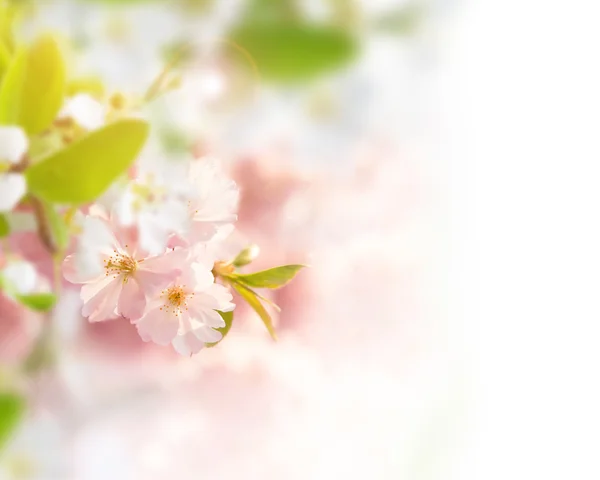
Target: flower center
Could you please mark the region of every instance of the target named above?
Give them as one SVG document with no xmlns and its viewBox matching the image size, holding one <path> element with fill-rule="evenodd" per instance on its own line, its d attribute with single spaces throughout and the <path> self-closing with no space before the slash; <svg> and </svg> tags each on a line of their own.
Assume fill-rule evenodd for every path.
<svg viewBox="0 0 600 480">
<path fill-rule="evenodd" d="M 168 311 L 170 310 L 174 315 L 178 315 L 183 309 L 188 310 L 187 303 L 187 296 L 192 296 L 195 294 L 193 292 L 187 293 L 185 289 L 185 285 L 176 285 L 163 290 L 162 294 L 165 300 L 164 307 L 159 308 L 161 311 L 165 309 Z"/>
<path fill-rule="evenodd" d="M 106 272 L 106 276 L 113 275 L 116 277 L 120 275 L 124 275 L 123 281 L 126 282 L 131 275 L 134 274 L 138 266 L 137 261 L 128 255 L 113 250 L 114 253 L 109 258 L 104 260 L 104 265 Z"/>
</svg>

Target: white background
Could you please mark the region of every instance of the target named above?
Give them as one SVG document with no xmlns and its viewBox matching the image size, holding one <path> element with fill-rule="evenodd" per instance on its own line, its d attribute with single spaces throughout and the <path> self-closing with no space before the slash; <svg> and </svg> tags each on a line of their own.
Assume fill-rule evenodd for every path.
<svg viewBox="0 0 600 480">
<path fill-rule="evenodd" d="M 475 0 L 457 9 L 450 27 L 439 34 L 445 61 L 441 78 L 445 131 L 444 149 L 450 164 L 453 255 L 451 276 L 453 320 L 465 326 L 466 343 L 472 347 L 470 368 L 477 381 L 467 448 L 455 467 L 452 479 L 477 479 L 600 478 L 600 400 L 599 389 L 600 347 L 600 73 L 600 3 L 592 1 Z"/>
</svg>

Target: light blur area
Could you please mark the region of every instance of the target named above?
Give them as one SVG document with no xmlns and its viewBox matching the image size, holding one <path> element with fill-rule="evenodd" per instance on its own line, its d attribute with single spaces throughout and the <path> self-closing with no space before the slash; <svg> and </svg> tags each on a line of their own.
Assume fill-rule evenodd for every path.
<svg viewBox="0 0 600 480">
<path fill-rule="evenodd" d="M 460 437 L 467 408 L 468 379 L 463 376 L 460 335 L 448 328 L 446 315 L 445 172 L 436 158 L 439 113 L 436 101 L 438 49 L 434 25 L 446 11 L 424 2 L 388 1 L 152 1 L 118 2 L 49 0 L 32 4 L 22 35 L 33 37 L 44 30 L 58 33 L 68 47 L 74 76 L 100 79 L 108 91 L 128 95 L 143 92 L 167 65 L 179 74 L 178 85 L 148 108 L 153 133 L 169 156 L 210 155 L 224 160 L 241 191 L 236 247 L 257 243 L 261 254 L 251 267 L 256 270 L 278 264 L 305 263 L 311 267 L 270 298 L 283 309 L 276 319 L 278 342 L 271 340 L 257 316 L 241 303 L 236 309 L 234 326 L 224 342 L 191 358 L 178 357 L 171 349 L 143 343 L 133 325 L 121 320 L 91 324 L 81 317 L 77 290 L 65 291 L 53 317 L 57 353 L 54 366 L 30 379 L 28 417 L 5 450 L 1 462 L 6 478 L 65 479 L 222 479 L 429 478 L 447 470 Z M 22 346 L 14 337 L 5 340 L 7 362 L 27 354 L 27 336 L 20 331 Z M 272 43 L 290 44 L 284 58 Z"/>
<path fill-rule="evenodd" d="M 241 189 L 237 243 L 261 246 L 255 269 L 292 262 L 311 265 L 289 285 L 270 296 L 283 310 L 275 319 L 279 340 L 272 341 L 254 312 L 240 304 L 232 331 L 222 343 L 189 359 L 140 339 L 134 327 L 123 320 L 90 325 L 80 315 L 79 292 L 66 290 L 54 314 L 56 356 L 53 366 L 22 384 L 29 401 L 26 418 L 0 456 L 0 479 L 115 479 L 403 479 L 598 478 L 596 433 L 599 427 L 597 375 L 598 305 L 597 153 L 598 72 L 596 59 L 598 9 L 584 2 L 373 0 L 239 0 L 135 1 L 33 0 L 21 34 L 31 37 L 48 30 L 59 34 L 69 48 L 71 66 L 81 76 L 100 78 L 109 92 L 140 93 L 173 61 L 181 77 L 178 87 L 148 108 L 153 132 L 169 155 L 211 155 L 222 159 Z M 27 356 L 40 318 L 23 318 L 4 304 L 0 306 L 2 376 Z M 273 40 L 295 43 L 295 58 L 280 59 Z M 291 20 L 309 35 L 285 32 Z"/>
</svg>

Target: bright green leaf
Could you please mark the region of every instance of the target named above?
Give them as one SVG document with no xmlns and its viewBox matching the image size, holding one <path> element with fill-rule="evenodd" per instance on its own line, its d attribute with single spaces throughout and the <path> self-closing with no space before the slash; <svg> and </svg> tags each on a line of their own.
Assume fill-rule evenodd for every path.
<svg viewBox="0 0 600 480">
<path fill-rule="evenodd" d="M 302 265 L 287 265 L 249 274 L 240 274 L 236 275 L 236 280 L 239 281 L 248 286 L 256 288 L 266 288 L 275 289 L 283 286 L 290 282 L 295 276 L 304 266 Z"/>
<path fill-rule="evenodd" d="M 55 304 L 57 299 L 55 295 L 50 293 L 41 293 L 39 294 L 21 295 L 17 295 L 16 298 L 20 303 L 29 308 L 36 311 L 43 312 L 49 311 Z"/>
<path fill-rule="evenodd" d="M 211 343 L 207 343 L 206 346 L 210 348 L 215 346 L 221 342 L 225 337 L 231 328 L 233 321 L 234 313 L 233 311 L 229 312 L 225 312 L 217 311 L 221 316 L 226 323 L 225 327 L 215 329 L 222 333 L 222 339 L 217 342 Z"/>
<path fill-rule="evenodd" d="M 277 340 L 277 336 L 270 316 L 258 298 L 256 293 L 243 285 L 236 283 L 232 283 L 231 285 L 254 310 L 259 316 L 265 325 L 269 333 L 274 340 Z"/>
<path fill-rule="evenodd" d="M 232 262 L 235 267 L 241 267 L 249 264 L 258 256 L 259 252 L 259 248 L 256 244 L 252 244 L 243 249 L 236 257 Z"/>
<path fill-rule="evenodd" d="M 5 215 L 1 214 L 0 215 L 0 238 L 6 237 L 10 232 L 10 226 L 8 221 Z"/>
<path fill-rule="evenodd" d="M 12 393 L 0 393 L 0 449 L 4 446 L 14 432 L 19 423 L 22 418 L 25 411 L 25 400 L 22 396 Z"/>
<path fill-rule="evenodd" d="M 357 42 L 350 34 L 343 30 L 333 27 L 323 27 L 305 24 L 271 22 L 244 25 L 234 30 L 230 36 L 234 43 L 246 51 L 252 59 L 262 79 L 268 81 L 284 83 L 295 83 L 309 80 L 337 69 L 343 66 L 353 59 L 357 52 Z M 248 62 L 242 56 L 241 61 Z"/>
<path fill-rule="evenodd" d="M 126 119 L 111 124 L 101 129 L 94 131 L 60 151 L 50 156 L 27 170 L 26 175 L 30 192 L 48 201 L 60 203 L 77 204 L 92 201 L 104 192 L 114 180 L 126 171 L 134 161 L 142 148 L 148 135 L 148 126 L 145 121 L 134 119 Z"/>
<path fill-rule="evenodd" d="M 42 36 L 28 48 L 17 53 L 10 64 L 0 89 L 0 124 L 16 124 L 22 126 L 30 135 L 39 133 L 48 127 L 56 117 L 63 103 L 65 92 L 65 65 L 58 44 L 52 36 Z"/>
</svg>

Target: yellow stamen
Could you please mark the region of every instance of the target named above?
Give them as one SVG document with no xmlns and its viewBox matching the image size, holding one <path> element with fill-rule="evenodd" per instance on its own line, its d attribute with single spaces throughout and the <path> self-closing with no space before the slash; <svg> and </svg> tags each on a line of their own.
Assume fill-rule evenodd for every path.
<svg viewBox="0 0 600 480">
<path fill-rule="evenodd" d="M 129 276 L 133 275 L 137 269 L 137 261 L 128 255 L 118 252 L 115 249 L 112 256 L 104 260 L 104 265 L 106 272 L 106 276 L 112 275 L 116 278 L 120 275 L 124 275 L 123 282 L 127 282 Z"/>
</svg>

